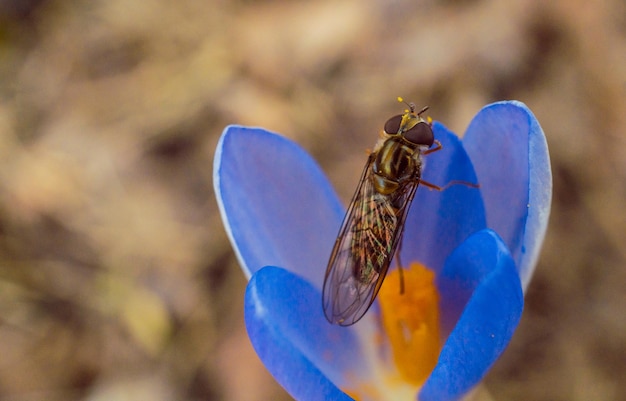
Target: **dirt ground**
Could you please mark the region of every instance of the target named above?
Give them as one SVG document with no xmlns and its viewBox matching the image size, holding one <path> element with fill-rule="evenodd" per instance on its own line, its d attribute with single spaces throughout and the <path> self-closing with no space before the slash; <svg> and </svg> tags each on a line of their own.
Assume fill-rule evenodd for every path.
<svg viewBox="0 0 626 401">
<path fill-rule="evenodd" d="M 246 284 L 222 227 L 212 188 L 212 156 L 222 128 L 231 123 L 266 127 L 294 139 L 315 156 L 347 202 L 361 172 L 366 148 L 371 147 L 384 121 L 398 110 L 397 95 L 429 107 L 431 116 L 461 134 L 481 106 L 502 99 L 520 99 L 531 108 L 544 128 L 550 148 L 554 180 L 554 201 L 545 246 L 527 295 L 524 316 L 510 346 L 484 381 L 494 400 L 626 400 L 626 211 L 626 3 L 622 0 L 411 1 L 407 0 L 242 1 L 0 0 L 0 400 L 290 400 L 265 370 L 252 349 L 243 326 L 243 295 Z"/>
</svg>

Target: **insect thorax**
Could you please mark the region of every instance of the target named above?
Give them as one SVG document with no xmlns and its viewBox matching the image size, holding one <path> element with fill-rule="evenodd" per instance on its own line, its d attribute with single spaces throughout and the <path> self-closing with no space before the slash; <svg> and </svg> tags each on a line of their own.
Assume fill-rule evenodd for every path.
<svg viewBox="0 0 626 401">
<path fill-rule="evenodd" d="M 411 144 L 404 140 L 399 136 L 393 136 L 386 140 L 377 152 L 372 168 L 373 174 L 372 178 L 374 186 L 377 192 L 384 195 L 388 195 L 394 192 L 404 183 L 409 180 L 420 179 L 421 167 L 420 150 L 417 145 Z"/>
</svg>

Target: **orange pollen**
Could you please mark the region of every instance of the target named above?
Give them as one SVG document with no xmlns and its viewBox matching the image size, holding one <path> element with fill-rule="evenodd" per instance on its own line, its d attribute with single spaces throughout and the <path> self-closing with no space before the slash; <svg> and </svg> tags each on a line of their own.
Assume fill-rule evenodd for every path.
<svg viewBox="0 0 626 401">
<path fill-rule="evenodd" d="M 400 293 L 400 283 L 399 270 L 395 269 L 388 274 L 378 296 L 381 310 L 382 325 L 390 343 L 395 364 L 399 372 L 405 381 L 418 386 L 422 385 L 436 365 L 440 351 L 438 292 L 434 282 L 435 274 L 419 263 L 412 263 L 408 269 L 403 269 L 404 283 L 404 292 Z"/>
</svg>

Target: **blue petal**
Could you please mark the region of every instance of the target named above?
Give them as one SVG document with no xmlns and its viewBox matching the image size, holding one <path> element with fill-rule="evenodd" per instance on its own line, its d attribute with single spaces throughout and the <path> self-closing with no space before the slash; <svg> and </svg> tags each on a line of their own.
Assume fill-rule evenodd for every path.
<svg viewBox="0 0 626 401">
<path fill-rule="evenodd" d="M 418 189 L 406 222 L 404 238 L 402 245 L 402 263 L 417 261 L 438 272 L 442 267 L 446 257 L 464 240 L 471 234 L 486 227 L 485 214 L 480 190 L 463 185 L 453 185 L 442 191 L 431 190 L 422 185 Z M 439 123 L 434 123 L 435 136 L 443 144 L 443 150 L 424 156 L 423 180 L 442 187 L 455 179 L 476 184 L 477 180 L 470 160 L 457 136 Z"/>
<path fill-rule="evenodd" d="M 254 274 L 249 282 L 245 297 L 245 320 L 250 339 L 257 353 L 267 368 L 281 385 L 297 400 L 351 400 L 329 380 L 329 378 L 339 385 L 344 384 L 347 379 L 344 374 L 357 374 L 364 365 L 355 333 L 353 329 L 330 325 L 325 319 L 322 312 L 320 292 L 307 282 L 284 269 L 273 267 L 265 267 Z"/>
<path fill-rule="evenodd" d="M 463 140 L 466 149 L 471 158 L 480 182 L 486 209 L 488 226 L 498 232 L 510 250 L 517 265 L 524 289 L 530 281 L 546 231 L 550 209 L 552 190 L 552 180 L 548 149 L 545 136 L 538 122 L 530 110 L 522 103 L 514 101 L 506 101 L 485 106 L 472 121 Z"/>
<path fill-rule="evenodd" d="M 317 164 L 308 154 L 292 141 L 262 129 L 237 126 L 229 126 L 225 130 L 218 144 L 214 162 L 214 185 L 217 199 L 226 230 L 241 264 L 248 277 L 262 267 L 268 265 L 277 265 L 291 268 L 318 288 L 322 286 L 324 270 L 344 213 L 344 208 Z"/>
<path fill-rule="evenodd" d="M 513 259 L 501 239 L 492 230 L 484 230 L 470 237 L 450 256 L 438 280 L 438 284 L 442 292 L 442 311 L 448 313 L 447 307 L 454 313 L 460 313 L 460 318 L 445 343 L 436 366 L 420 392 L 419 401 L 444 400 L 457 400 L 473 388 L 480 381 L 508 344 L 519 322 L 523 307 L 523 295 L 520 281 Z M 461 314 L 459 307 L 466 298 L 468 302 Z M 452 316 L 443 316 L 443 325 L 450 324 L 444 321 Z"/>
</svg>

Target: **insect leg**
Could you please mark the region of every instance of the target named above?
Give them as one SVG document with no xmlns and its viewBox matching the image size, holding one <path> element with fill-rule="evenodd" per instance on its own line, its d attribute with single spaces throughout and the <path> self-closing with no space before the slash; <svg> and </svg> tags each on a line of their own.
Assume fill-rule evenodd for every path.
<svg viewBox="0 0 626 401">
<path fill-rule="evenodd" d="M 399 240 L 399 244 L 395 255 L 396 260 L 399 271 L 400 283 L 400 295 L 404 294 L 404 277 L 402 265 L 400 257 L 402 247 L 403 239 L 403 233 L 402 233 Z"/>
<path fill-rule="evenodd" d="M 449 182 L 443 186 L 439 186 L 426 181 L 420 179 L 420 184 L 422 184 L 430 189 L 435 189 L 433 190 L 441 191 L 445 190 L 451 186 L 456 185 L 464 185 L 473 188 L 479 188 L 481 185 L 469 182 L 460 180 L 453 180 Z M 434 142 L 436 145 L 435 147 L 422 152 L 420 153 L 423 155 L 427 155 L 443 149 L 442 145 L 439 141 L 435 139 Z"/>
<path fill-rule="evenodd" d="M 439 186 L 426 181 L 420 179 L 420 184 L 421 184 L 429 188 L 429 189 L 433 189 L 439 191 L 443 191 L 454 185 L 464 185 L 473 188 L 480 188 L 480 185 L 478 184 L 460 180 L 455 180 L 449 181 L 446 185 L 442 186 Z"/>
<path fill-rule="evenodd" d="M 425 155 L 433 153 L 442 149 L 443 149 L 441 142 L 435 139 L 434 142 L 436 145 L 436 147 L 429 149 L 426 150 L 420 153 L 423 155 Z"/>
</svg>

